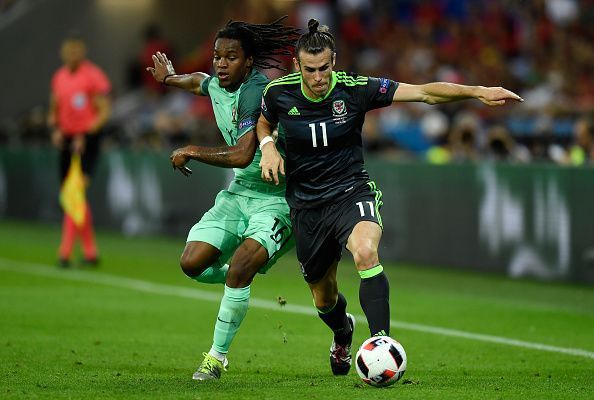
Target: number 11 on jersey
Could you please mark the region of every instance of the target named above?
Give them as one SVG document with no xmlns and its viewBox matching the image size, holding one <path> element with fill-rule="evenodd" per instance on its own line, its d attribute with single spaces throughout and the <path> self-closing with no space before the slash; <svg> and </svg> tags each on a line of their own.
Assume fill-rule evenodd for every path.
<svg viewBox="0 0 594 400">
<path fill-rule="evenodd" d="M 363 217 L 365 216 L 365 209 L 363 203 L 364 202 L 357 202 L 356 204 L 359 208 L 359 210 L 362 218 Z M 374 206 L 373 202 L 371 201 L 366 201 L 366 202 L 369 206 L 371 217 L 375 217 Z"/>
<path fill-rule="evenodd" d="M 318 147 L 317 145 L 317 141 L 316 124 L 310 122 L 309 126 L 311 130 L 312 139 L 313 147 Z M 326 127 L 326 122 L 322 122 L 318 124 L 321 126 L 322 132 L 323 146 L 326 147 L 328 146 Z"/>
</svg>

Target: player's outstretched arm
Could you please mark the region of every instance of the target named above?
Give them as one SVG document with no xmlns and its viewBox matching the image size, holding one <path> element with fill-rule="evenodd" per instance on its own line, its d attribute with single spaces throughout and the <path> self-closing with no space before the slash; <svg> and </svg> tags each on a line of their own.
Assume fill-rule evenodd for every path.
<svg viewBox="0 0 594 400">
<path fill-rule="evenodd" d="M 469 86 L 443 82 L 436 82 L 420 85 L 416 85 L 400 83 L 393 97 L 393 102 L 424 102 L 428 104 L 436 104 L 475 98 L 490 106 L 503 105 L 507 100 L 524 101 L 521 97 L 505 88 L 499 87 Z"/>
<path fill-rule="evenodd" d="M 256 136 L 253 130 L 244 134 L 238 141 L 236 145 L 232 146 L 209 147 L 190 145 L 174 150 L 170 156 L 173 169 L 177 169 L 182 173 L 187 176 L 193 172 L 185 165 L 191 160 L 199 161 L 211 165 L 229 168 L 246 168 L 253 160 L 256 148 Z"/>
<path fill-rule="evenodd" d="M 155 80 L 166 85 L 180 88 L 191 92 L 197 95 L 201 95 L 201 89 L 200 89 L 202 80 L 210 76 L 201 72 L 196 72 L 189 74 L 177 75 L 171 61 L 167 57 L 164 53 L 158 52 L 151 57 L 154 63 L 153 67 L 147 67 L 146 70 L 152 73 Z"/>
<path fill-rule="evenodd" d="M 276 148 L 274 140 L 272 137 L 273 125 L 261 114 L 257 123 L 257 135 L 262 155 L 260 165 L 262 172 L 262 179 L 269 182 L 274 182 L 277 186 L 279 183 L 279 172 L 283 175 L 285 175 L 284 160 Z"/>
</svg>

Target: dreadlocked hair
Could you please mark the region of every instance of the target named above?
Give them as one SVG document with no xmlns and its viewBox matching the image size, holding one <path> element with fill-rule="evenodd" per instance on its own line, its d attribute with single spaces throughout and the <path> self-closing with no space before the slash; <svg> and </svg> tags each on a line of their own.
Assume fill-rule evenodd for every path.
<svg viewBox="0 0 594 400">
<path fill-rule="evenodd" d="M 297 42 L 295 52 L 298 56 L 301 50 L 314 55 L 323 52 L 326 48 L 330 49 L 334 54 L 335 50 L 335 41 L 333 36 L 330 32 L 328 27 L 324 25 L 320 26 L 319 22 L 315 19 L 310 19 L 308 23 L 308 32 L 300 36 Z"/>
<path fill-rule="evenodd" d="M 220 38 L 233 39 L 239 41 L 247 57 L 253 57 L 253 65 L 258 68 L 265 69 L 275 68 L 281 70 L 286 70 L 278 65 L 281 61 L 277 60 L 274 56 L 292 55 L 292 51 L 299 36 L 300 30 L 290 26 L 285 26 L 280 22 L 288 17 L 284 16 L 268 24 L 252 24 L 240 21 L 229 21 L 226 26 L 217 33 L 215 40 Z"/>
</svg>

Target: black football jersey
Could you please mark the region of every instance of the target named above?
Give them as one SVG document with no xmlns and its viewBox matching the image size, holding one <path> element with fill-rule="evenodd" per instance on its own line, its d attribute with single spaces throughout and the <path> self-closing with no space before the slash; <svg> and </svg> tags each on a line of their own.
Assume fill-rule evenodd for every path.
<svg viewBox="0 0 594 400">
<path fill-rule="evenodd" d="M 369 181 L 369 177 L 364 168 L 361 132 L 366 112 L 373 109 L 390 105 L 398 84 L 390 79 L 368 77 L 340 71 L 332 73 L 330 90 L 324 98 L 317 100 L 311 99 L 304 94 L 301 87 L 301 73 L 294 73 L 270 82 L 264 91 L 262 103 L 262 113 L 267 120 L 274 124 L 279 124 L 284 129 L 287 180 L 286 199 L 291 208 L 312 208 L 331 202 L 340 200 L 356 187 Z"/>
</svg>

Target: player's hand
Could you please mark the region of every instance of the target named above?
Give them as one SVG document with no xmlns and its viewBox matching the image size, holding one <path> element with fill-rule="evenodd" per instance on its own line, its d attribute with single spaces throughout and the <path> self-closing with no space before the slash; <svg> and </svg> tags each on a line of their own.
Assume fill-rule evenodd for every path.
<svg viewBox="0 0 594 400">
<path fill-rule="evenodd" d="M 285 174 L 284 161 L 277 150 L 275 145 L 271 141 L 271 143 L 264 145 L 262 149 L 262 157 L 259 164 L 261 168 L 261 173 L 262 179 L 268 182 L 274 182 L 277 186 L 279 183 L 279 172 L 284 176 Z"/>
<path fill-rule="evenodd" d="M 524 101 L 520 96 L 504 88 L 500 87 L 484 87 L 479 90 L 477 98 L 482 102 L 488 105 L 492 106 L 501 105 L 505 104 L 506 100 L 514 100 L 522 102 Z"/>
<path fill-rule="evenodd" d="M 51 141 L 54 146 L 59 149 L 61 149 L 63 145 L 64 138 L 63 137 L 63 133 L 58 129 L 54 129 L 52 132 L 51 137 Z"/>
<path fill-rule="evenodd" d="M 192 170 L 186 166 L 187 162 L 189 161 L 189 157 L 185 151 L 185 148 L 181 148 L 172 152 L 170 159 L 174 170 L 179 170 L 183 175 L 188 176 L 192 174 Z"/>
<path fill-rule="evenodd" d="M 156 52 L 152 57 L 154 63 L 154 67 L 147 67 L 146 70 L 150 72 L 153 76 L 155 80 L 161 83 L 164 83 L 164 80 L 167 75 L 175 75 L 176 73 L 172 64 L 165 54 L 160 52 Z"/>
</svg>

